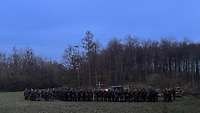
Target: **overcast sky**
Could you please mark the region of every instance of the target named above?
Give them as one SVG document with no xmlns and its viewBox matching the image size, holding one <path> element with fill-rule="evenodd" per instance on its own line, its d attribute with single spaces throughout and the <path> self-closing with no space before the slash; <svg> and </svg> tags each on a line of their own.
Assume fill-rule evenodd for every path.
<svg viewBox="0 0 200 113">
<path fill-rule="evenodd" d="M 78 44 L 80 39 L 84 36 L 84 32 L 88 30 L 92 31 L 94 34 L 96 39 L 105 44 L 110 38 L 117 37 L 123 39 L 127 34 L 135 35 L 143 39 L 155 39 L 157 40 L 161 37 L 170 37 L 179 39 L 188 38 L 194 41 L 200 41 L 200 1 L 198 0 L 0 0 L 0 51 L 9 53 L 9 52 L 13 46 L 18 48 L 29 47 L 33 48 L 35 53 L 44 57 L 54 59 L 60 59 L 66 46 L 70 44 Z"/>
</svg>

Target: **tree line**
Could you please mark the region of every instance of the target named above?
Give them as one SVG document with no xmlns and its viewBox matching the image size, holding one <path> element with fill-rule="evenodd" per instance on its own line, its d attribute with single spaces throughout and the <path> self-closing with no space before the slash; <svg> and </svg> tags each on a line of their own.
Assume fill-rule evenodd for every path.
<svg viewBox="0 0 200 113">
<path fill-rule="evenodd" d="M 9 55 L 5 55 L 7 54 L 0 53 L 0 90 L 3 91 L 14 91 L 23 90 L 26 88 L 41 88 L 54 87 L 61 86 L 62 84 L 62 74 L 64 71 L 64 69 L 62 65 L 56 62 L 46 60 L 34 54 L 32 49 L 28 48 L 23 49 L 19 49 L 13 48 L 13 52 Z"/>
<path fill-rule="evenodd" d="M 100 81 L 104 86 L 137 84 L 144 84 L 159 87 L 173 86 L 177 85 L 197 88 L 200 87 L 200 43 L 195 43 L 187 40 L 177 41 L 166 39 L 162 39 L 158 41 L 152 40 L 148 40 L 142 41 L 132 36 L 128 36 L 125 40 L 121 40 L 114 38 L 108 42 L 108 44 L 104 47 L 100 47 L 100 44 L 95 39 L 93 34 L 88 31 L 83 38 L 80 45 L 71 45 L 65 48 L 63 55 L 63 61 L 62 63 L 55 61 L 48 60 L 34 54 L 33 50 L 31 48 L 19 49 L 13 48 L 12 53 L 8 55 L 0 52 L 0 91 L 12 91 L 23 90 L 26 88 L 46 88 L 67 86 L 65 87 L 94 88 Z"/>
<path fill-rule="evenodd" d="M 182 41 L 171 40 L 166 38 L 160 39 L 159 41 L 153 40 L 144 40 L 142 41 L 132 36 L 128 36 L 125 40 L 121 40 L 114 38 L 108 42 L 108 44 L 103 48 L 99 46 L 99 43 L 94 40 L 94 35 L 90 32 L 86 32 L 85 36 L 82 40 L 82 45 L 76 46 L 70 46 L 65 49 L 64 56 L 66 67 L 74 74 L 70 74 L 70 76 L 74 77 L 74 85 L 78 87 L 95 87 L 97 83 L 101 82 L 106 86 L 117 85 L 140 84 L 144 84 L 153 86 L 158 87 L 164 87 L 181 86 L 198 88 L 200 85 L 200 76 L 199 72 L 200 64 L 200 43 L 195 43 L 186 39 Z"/>
</svg>

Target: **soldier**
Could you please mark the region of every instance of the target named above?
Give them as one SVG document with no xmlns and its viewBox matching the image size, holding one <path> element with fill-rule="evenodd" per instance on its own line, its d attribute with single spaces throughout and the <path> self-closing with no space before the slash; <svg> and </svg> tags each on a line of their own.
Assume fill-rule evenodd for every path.
<svg viewBox="0 0 200 113">
<path fill-rule="evenodd" d="M 168 100 L 168 102 L 172 102 L 172 91 L 170 87 L 168 90 L 167 96 Z"/>
<path fill-rule="evenodd" d="M 80 92 L 80 100 L 83 101 L 84 101 L 84 94 L 82 90 Z"/>
<path fill-rule="evenodd" d="M 114 102 L 115 100 L 115 91 L 113 90 L 111 90 L 111 102 Z"/>
<path fill-rule="evenodd" d="M 67 92 L 67 101 L 72 101 L 72 97 L 71 99 L 72 96 L 72 93 L 70 89 L 68 89 Z"/>
<path fill-rule="evenodd" d="M 163 101 L 166 102 L 167 102 L 167 88 L 166 88 L 162 90 L 163 97 Z"/>
<path fill-rule="evenodd" d="M 112 98 L 111 100 L 112 96 L 111 98 L 111 93 L 112 93 L 110 89 L 108 89 L 107 94 L 107 98 L 108 102 L 111 102 Z"/>
<path fill-rule="evenodd" d="M 176 98 L 176 91 L 174 87 L 172 90 L 173 101 L 174 100 L 175 102 Z"/>
<path fill-rule="evenodd" d="M 142 102 L 146 102 L 147 93 L 145 89 L 143 87 L 141 97 L 142 98 Z"/>
<path fill-rule="evenodd" d="M 84 92 L 85 94 L 85 101 L 89 101 L 89 96 L 88 91 L 85 90 Z"/>
<path fill-rule="evenodd" d="M 139 102 L 139 89 L 136 89 L 134 93 L 134 100 L 135 102 Z"/>
<path fill-rule="evenodd" d="M 118 91 L 116 90 L 114 90 L 114 102 L 117 102 L 118 100 Z"/>
<path fill-rule="evenodd" d="M 151 102 L 157 102 L 158 100 L 158 92 L 152 89 L 150 89 L 149 92 L 148 97 L 148 101 Z"/>
<path fill-rule="evenodd" d="M 137 89 L 135 88 L 132 92 L 132 98 L 135 103 L 136 101 L 136 97 L 137 99 L 136 95 L 137 97 Z"/>
<path fill-rule="evenodd" d="M 37 95 L 36 91 L 33 89 L 31 89 L 30 100 L 32 101 L 36 101 Z"/>
<path fill-rule="evenodd" d="M 30 98 L 30 90 L 26 88 L 24 91 L 24 96 L 25 100 L 31 99 Z"/>
<path fill-rule="evenodd" d="M 44 97 L 45 101 L 49 101 L 50 97 L 49 99 L 49 90 L 48 88 L 45 92 L 44 90 Z"/>
<path fill-rule="evenodd" d="M 153 90 L 154 94 L 154 102 L 158 102 L 158 95 L 159 93 L 155 90 Z"/>
<path fill-rule="evenodd" d="M 129 92 L 129 102 L 133 102 L 134 100 L 134 94 L 135 96 L 134 91 L 134 90 L 130 91 Z"/>
<path fill-rule="evenodd" d="M 164 102 L 172 102 L 172 93 L 170 88 L 165 88 L 165 90 L 163 92 Z"/>
<path fill-rule="evenodd" d="M 119 102 L 124 102 L 125 98 L 124 100 L 124 91 L 119 91 Z"/>
<path fill-rule="evenodd" d="M 77 89 L 75 92 L 75 99 L 76 97 L 75 101 L 79 101 L 80 97 L 79 99 L 79 91 Z"/>
<path fill-rule="evenodd" d="M 41 94 L 39 89 L 37 89 L 35 90 L 36 96 L 36 100 L 39 101 L 41 100 Z"/>
<path fill-rule="evenodd" d="M 75 90 L 73 89 L 71 89 L 71 101 L 75 101 L 76 97 L 75 96 Z"/>
<path fill-rule="evenodd" d="M 138 89 L 138 102 L 142 102 L 143 98 L 142 99 L 142 95 L 143 97 L 142 92 L 143 94 L 142 90 L 143 89 Z"/>
<path fill-rule="evenodd" d="M 129 98 L 129 93 L 128 88 L 126 91 L 125 89 L 123 96 L 124 94 L 124 102 L 128 102 Z"/>
</svg>

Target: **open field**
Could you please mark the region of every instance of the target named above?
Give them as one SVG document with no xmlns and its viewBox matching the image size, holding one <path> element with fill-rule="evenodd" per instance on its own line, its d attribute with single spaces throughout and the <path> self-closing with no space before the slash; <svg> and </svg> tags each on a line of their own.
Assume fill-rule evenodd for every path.
<svg viewBox="0 0 200 113">
<path fill-rule="evenodd" d="M 184 97 L 180 99 L 179 98 L 176 102 L 170 103 L 165 103 L 161 102 L 157 103 L 108 103 L 98 102 L 100 103 L 92 102 L 62 102 L 58 101 L 52 102 L 35 102 L 25 101 L 23 98 L 23 93 L 21 92 L 12 93 L 14 92 L 9 92 L 7 93 L 0 93 L 0 113 L 200 113 L 200 98 L 194 97 Z"/>
</svg>

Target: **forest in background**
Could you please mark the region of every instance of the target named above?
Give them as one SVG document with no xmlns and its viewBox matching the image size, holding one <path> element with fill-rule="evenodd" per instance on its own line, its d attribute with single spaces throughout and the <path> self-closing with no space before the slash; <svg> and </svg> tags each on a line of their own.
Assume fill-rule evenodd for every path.
<svg viewBox="0 0 200 113">
<path fill-rule="evenodd" d="M 121 40 L 114 38 L 108 42 L 108 44 L 104 47 L 100 47 L 100 44 L 95 39 L 93 34 L 88 31 L 83 38 L 80 45 L 70 45 L 65 48 L 63 54 L 63 61 L 62 63 L 55 61 L 48 60 L 36 55 L 31 48 L 19 49 L 13 48 L 12 53 L 8 55 L 0 52 L 0 91 L 16 91 L 23 90 L 26 88 L 49 88 L 66 86 L 64 87 L 85 88 L 92 88 L 96 87 L 96 84 L 100 82 L 105 86 L 136 84 L 141 84 L 150 85 L 154 87 L 165 87 L 180 86 L 190 88 L 200 88 L 200 43 L 185 40 L 181 41 L 177 41 L 164 38 L 158 41 L 152 40 L 146 40 L 142 41 L 132 36 L 128 36 L 125 40 Z"/>
</svg>

